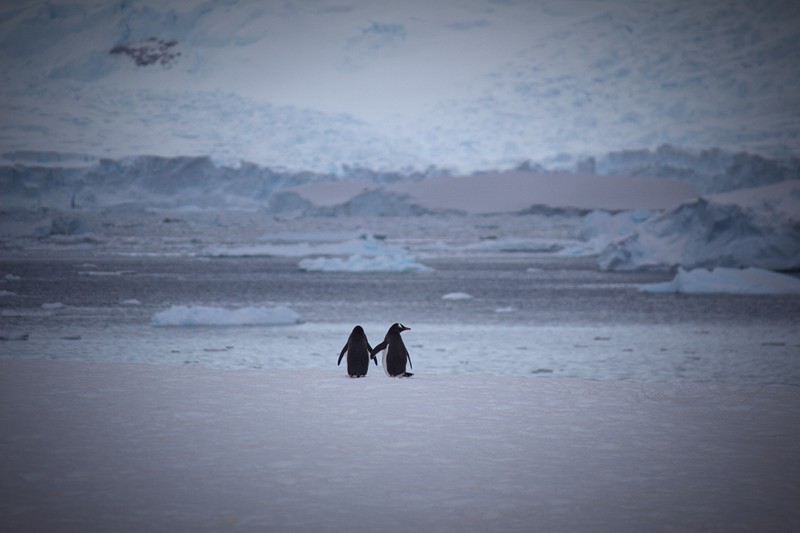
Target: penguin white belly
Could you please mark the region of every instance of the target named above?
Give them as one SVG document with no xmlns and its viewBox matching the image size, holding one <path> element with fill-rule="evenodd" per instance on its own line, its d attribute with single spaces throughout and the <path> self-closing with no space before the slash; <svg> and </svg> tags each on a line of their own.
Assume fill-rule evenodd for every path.
<svg viewBox="0 0 800 533">
<path fill-rule="evenodd" d="M 382 365 L 385 372 L 387 376 L 392 377 L 388 370 L 387 363 L 387 356 L 389 348 L 389 347 L 388 343 L 382 352 Z"/>
</svg>

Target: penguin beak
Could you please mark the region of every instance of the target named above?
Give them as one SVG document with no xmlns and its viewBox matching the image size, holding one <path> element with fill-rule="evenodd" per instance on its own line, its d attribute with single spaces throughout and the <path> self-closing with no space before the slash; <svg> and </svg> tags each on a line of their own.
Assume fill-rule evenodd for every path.
<svg viewBox="0 0 800 533">
<path fill-rule="evenodd" d="M 404 326 L 401 331 L 411 330 L 411 328 L 410 327 L 406 327 Z"/>
</svg>

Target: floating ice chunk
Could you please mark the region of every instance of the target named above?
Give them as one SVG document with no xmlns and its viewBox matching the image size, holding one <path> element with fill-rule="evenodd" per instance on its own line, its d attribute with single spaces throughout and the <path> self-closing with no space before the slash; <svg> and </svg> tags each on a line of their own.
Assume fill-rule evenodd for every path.
<svg viewBox="0 0 800 533">
<path fill-rule="evenodd" d="M 0 290 L 0 297 L 5 296 L 16 296 L 16 293 L 6 290 Z"/>
<path fill-rule="evenodd" d="M 800 294 L 800 279 L 790 276 L 752 267 L 743 269 L 724 268 L 720 267 L 710 271 L 703 269 L 688 270 L 680 268 L 672 281 L 640 286 L 640 291 L 652 293 L 683 293 L 692 294 L 715 293 L 740 294 Z"/>
<path fill-rule="evenodd" d="M 132 306 L 141 305 L 142 302 L 137 299 L 128 299 L 121 301 L 121 305 L 125 305 Z"/>
<path fill-rule="evenodd" d="M 449 293 L 442 296 L 442 300 L 457 301 L 469 300 L 473 299 L 473 296 L 467 293 L 463 292 L 452 292 L 454 293 Z"/>
<path fill-rule="evenodd" d="M 108 277 L 121 276 L 135 274 L 137 271 L 127 270 L 122 270 L 120 271 L 79 271 L 80 276 L 81 275 L 95 276 L 102 277 Z"/>
<path fill-rule="evenodd" d="M 311 271 L 390 272 L 415 272 L 431 270 L 430 268 L 416 261 L 415 257 L 402 248 L 387 245 L 379 239 L 367 238 L 334 245 L 321 245 L 329 248 L 318 247 L 317 250 L 328 252 L 324 255 L 349 255 L 345 257 L 324 257 L 308 258 L 299 262 L 299 267 L 304 270 Z"/>
<path fill-rule="evenodd" d="M 516 309 L 513 307 L 507 306 L 509 307 L 500 307 L 495 309 L 495 313 L 513 313 Z"/>
<path fill-rule="evenodd" d="M 206 249 L 206 255 L 218 257 L 241 257 L 274 256 L 286 257 L 329 256 L 339 256 L 359 254 L 366 255 L 378 255 L 398 253 L 405 253 L 402 249 L 386 245 L 370 236 L 369 238 L 352 239 L 338 242 L 333 241 L 319 240 L 314 243 L 308 242 L 282 242 L 233 247 L 213 246 Z"/>
<path fill-rule="evenodd" d="M 41 305 L 42 309 L 48 310 L 52 310 L 59 309 L 66 307 L 63 303 L 59 302 L 55 302 L 51 303 L 44 303 Z"/>
<path fill-rule="evenodd" d="M 18 281 L 22 279 L 20 276 L 13 274 L 6 274 L 4 278 L 7 281 Z"/>
<path fill-rule="evenodd" d="M 301 322 L 299 315 L 289 307 L 279 306 L 271 308 L 261 307 L 247 307 L 235 309 L 230 309 L 201 306 L 173 306 L 168 309 L 153 315 L 151 321 L 154 326 L 183 326 L 187 327 L 202 326 L 234 326 L 257 325 L 287 325 Z"/>
<path fill-rule="evenodd" d="M 509 238 L 489 239 L 467 246 L 468 250 L 487 252 L 512 253 L 551 253 L 560 251 L 564 248 L 563 244 L 549 240 L 508 237 Z"/>
<path fill-rule="evenodd" d="M 367 256 L 359 254 L 352 255 L 347 258 L 310 258 L 300 261 L 299 266 L 302 270 L 332 272 L 337 271 L 360 272 L 419 272 L 431 270 L 430 268 L 416 261 L 414 257 L 409 254 L 404 253 L 395 255 L 387 255 Z"/>
</svg>

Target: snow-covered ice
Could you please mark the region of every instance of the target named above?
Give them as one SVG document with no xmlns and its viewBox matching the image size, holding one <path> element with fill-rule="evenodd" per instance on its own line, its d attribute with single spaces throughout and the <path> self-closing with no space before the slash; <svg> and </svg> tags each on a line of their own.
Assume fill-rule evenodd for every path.
<svg viewBox="0 0 800 533">
<path fill-rule="evenodd" d="M 243 326 L 250 325 L 254 326 L 295 324 L 300 322 L 300 316 L 294 311 L 286 306 L 266 307 L 246 307 L 234 309 L 219 308 L 204 306 L 186 306 L 178 305 L 154 314 L 151 321 L 154 326 L 181 326 L 188 327 L 211 326 Z"/>
<path fill-rule="evenodd" d="M 687 270 L 683 268 L 679 268 L 673 280 L 661 283 L 642 285 L 639 290 L 652 293 L 679 293 L 696 294 L 713 293 L 736 294 L 800 294 L 800 279 L 787 275 L 752 267 L 741 269 L 719 267 L 711 270 L 701 269 Z"/>
<path fill-rule="evenodd" d="M 631 228 L 629 234 L 611 242 L 600 252 L 599 261 L 601 268 L 616 270 L 655 269 L 710 267 L 757 267 L 772 270 L 791 270 L 800 268 L 800 181 L 792 180 L 768 186 L 702 197 L 660 214 L 656 214 Z"/>
<path fill-rule="evenodd" d="M 354 381 L 338 370 L 231 371 L 139 365 L 4 361 L 0 363 L 0 495 L 0 523 L 6 531 L 104 530 L 115 531 L 487 531 L 796 531 L 800 526 L 797 479 L 800 474 L 800 393 L 796 387 L 609 382 L 481 376 L 418 376 L 405 380 L 389 379 L 378 373 Z"/>
<path fill-rule="evenodd" d="M 621 1 L 610 4 L 571 0 L 558 9 L 545 2 L 501 2 L 488 9 L 480 1 L 447 0 L 423 7 L 393 2 L 376 8 L 372 2 L 321 2 L 306 10 L 249 0 L 222 4 L 142 0 L 117 6 L 83 0 L 64 4 L 5 3 L 0 10 L 0 103 L 4 136 L 0 141 L 1 152 L 47 150 L 69 153 L 61 159 L 72 166 L 86 163 L 87 152 L 95 157 L 205 155 L 217 161 L 248 161 L 303 170 L 340 171 L 346 166 L 385 169 L 447 167 L 465 172 L 516 165 L 523 161 L 587 155 L 670 143 L 685 146 L 777 153 L 797 151 L 800 123 L 790 110 L 799 108 L 794 88 L 800 81 L 797 55 L 798 15 L 791 2 L 758 4 L 743 0 L 718 0 L 678 5 Z M 154 52 L 155 62 L 137 61 L 137 53 Z M 41 156 L 44 164 L 57 158 Z"/>
</svg>

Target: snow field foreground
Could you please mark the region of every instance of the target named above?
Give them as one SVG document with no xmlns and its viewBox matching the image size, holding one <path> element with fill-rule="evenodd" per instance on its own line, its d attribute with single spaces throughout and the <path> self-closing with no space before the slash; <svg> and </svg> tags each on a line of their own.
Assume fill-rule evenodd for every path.
<svg viewBox="0 0 800 533">
<path fill-rule="evenodd" d="M 568 379 L 528 379 L 482 376 L 418 376 L 404 380 L 390 379 L 373 370 L 365 379 L 349 379 L 340 371 L 229 371 L 142 365 L 1 361 L 0 366 L 0 529 L 7 531 L 616 531 L 796 531 L 800 526 L 800 486 L 800 391 L 795 387 L 603 382 Z"/>
</svg>

